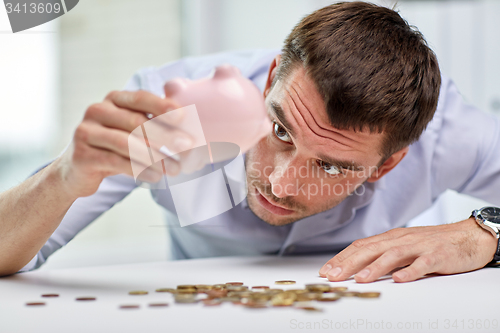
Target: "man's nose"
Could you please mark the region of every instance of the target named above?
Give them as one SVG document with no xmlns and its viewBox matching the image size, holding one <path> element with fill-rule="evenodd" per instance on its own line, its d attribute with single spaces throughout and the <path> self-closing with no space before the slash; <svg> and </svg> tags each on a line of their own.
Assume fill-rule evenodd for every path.
<svg viewBox="0 0 500 333">
<path fill-rule="evenodd" d="M 271 184 L 272 188 L 272 192 L 276 197 L 281 198 L 289 196 L 297 196 L 299 193 L 298 189 L 300 185 L 298 176 L 299 166 L 299 161 L 295 158 L 291 158 L 287 160 L 283 160 L 277 165 L 276 165 L 273 171 L 269 176 L 269 180 Z"/>
</svg>

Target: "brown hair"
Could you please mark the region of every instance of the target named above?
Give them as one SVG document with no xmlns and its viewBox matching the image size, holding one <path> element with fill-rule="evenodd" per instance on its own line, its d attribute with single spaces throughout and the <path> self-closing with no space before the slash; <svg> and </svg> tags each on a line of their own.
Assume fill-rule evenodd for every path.
<svg viewBox="0 0 500 333">
<path fill-rule="evenodd" d="M 278 78 L 285 79 L 296 66 L 302 64 L 315 83 L 319 92 L 323 97 L 330 122 L 335 128 L 359 130 L 367 128 L 372 132 L 385 132 L 381 154 L 383 158 L 382 162 L 392 154 L 416 141 L 433 117 L 437 104 L 441 81 L 438 63 L 435 55 L 419 31 L 412 27 L 394 10 L 372 4 L 361 2 L 344 2 L 330 5 L 316 11 L 302 19 L 294 28 L 285 41 L 282 51 L 282 56 L 273 85 Z"/>
</svg>

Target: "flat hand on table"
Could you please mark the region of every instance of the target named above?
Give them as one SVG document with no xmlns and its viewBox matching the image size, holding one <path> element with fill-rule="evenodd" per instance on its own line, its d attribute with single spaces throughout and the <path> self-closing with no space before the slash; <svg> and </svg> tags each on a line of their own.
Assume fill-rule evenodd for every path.
<svg viewBox="0 0 500 333">
<path fill-rule="evenodd" d="M 436 226 L 397 228 L 375 236 L 357 240 L 327 262 L 321 269 L 319 273 L 321 277 L 326 277 L 331 281 L 342 281 L 354 275 L 355 282 L 372 282 L 384 275 L 400 267 L 405 267 L 393 273 L 392 277 L 395 282 L 410 282 L 430 273 L 445 274 L 452 274 L 470 271 L 482 268 L 492 260 L 497 246 L 497 239 L 489 232 L 478 225 L 472 217 L 460 222 Z"/>
</svg>

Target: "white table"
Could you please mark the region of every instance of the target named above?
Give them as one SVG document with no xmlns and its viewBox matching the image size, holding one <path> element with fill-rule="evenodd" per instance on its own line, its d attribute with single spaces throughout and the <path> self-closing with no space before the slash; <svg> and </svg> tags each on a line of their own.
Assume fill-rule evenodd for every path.
<svg viewBox="0 0 500 333">
<path fill-rule="evenodd" d="M 330 256 L 304 256 L 300 257 L 234 257 L 137 264 L 28 272 L 0 279 L 0 333 L 19 332 L 252 332 L 306 332 L 310 331 L 339 332 L 500 332 L 499 314 L 500 296 L 500 268 L 486 268 L 478 271 L 450 276 L 428 277 L 412 283 L 396 284 L 389 277 L 370 284 L 358 284 L 353 280 L 340 283 L 331 283 L 332 286 L 346 286 L 355 291 L 380 291 L 383 295 L 378 299 L 345 298 L 332 303 L 318 303 L 324 312 L 308 312 L 291 308 L 249 309 L 228 303 L 218 307 L 205 307 L 201 304 L 175 304 L 170 293 L 156 293 L 155 288 L 174 287 L 180 284 L 211 284 L 240 281 L 249 286 L 262 285 L 273 286 L 275 280 L 289 279 L 296 280 L 296 285 L 275 287 L 291 289 L 302 288 L 308 283 L 325 283 L 327 279 L 320 278 L 317 272 Z M 118 305 L 131 303 L 140 304 L 142 308 L 135 310 L 121 310 Z M 166 300 L 170 305 L 164 308 L 149 308 L 148 303 Z M 80 296 L 96 296 L 97 301 L 78 302 L 74 299 Z M 47 305 L 40 307 L 29 307 L 24 304 L 30 301 L 45 301 Z M 150 294 L 142 296 L 127 295 L 130 290 L 147 290 Z M 61 297 L 41 299 L 42 293 L 58 293 Z"/>
</svg>

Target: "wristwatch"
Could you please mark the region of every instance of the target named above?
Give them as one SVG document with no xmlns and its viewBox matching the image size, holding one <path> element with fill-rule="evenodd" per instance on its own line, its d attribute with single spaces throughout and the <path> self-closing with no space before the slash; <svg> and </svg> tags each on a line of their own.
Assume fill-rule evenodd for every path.
<svg viewBox="0 0 500 333">
<path fill-rule="evenodd" d="M 489 264 L 495 263 L 500 260 L 500 208 L 494 207 L 485 207 L 473 211 L 471 217 L 474 217 L 476 221 L 481 227 L 490 232 L 497 238 L 498 242 L 497 249 L 493 259 Z"/>
</svg>

